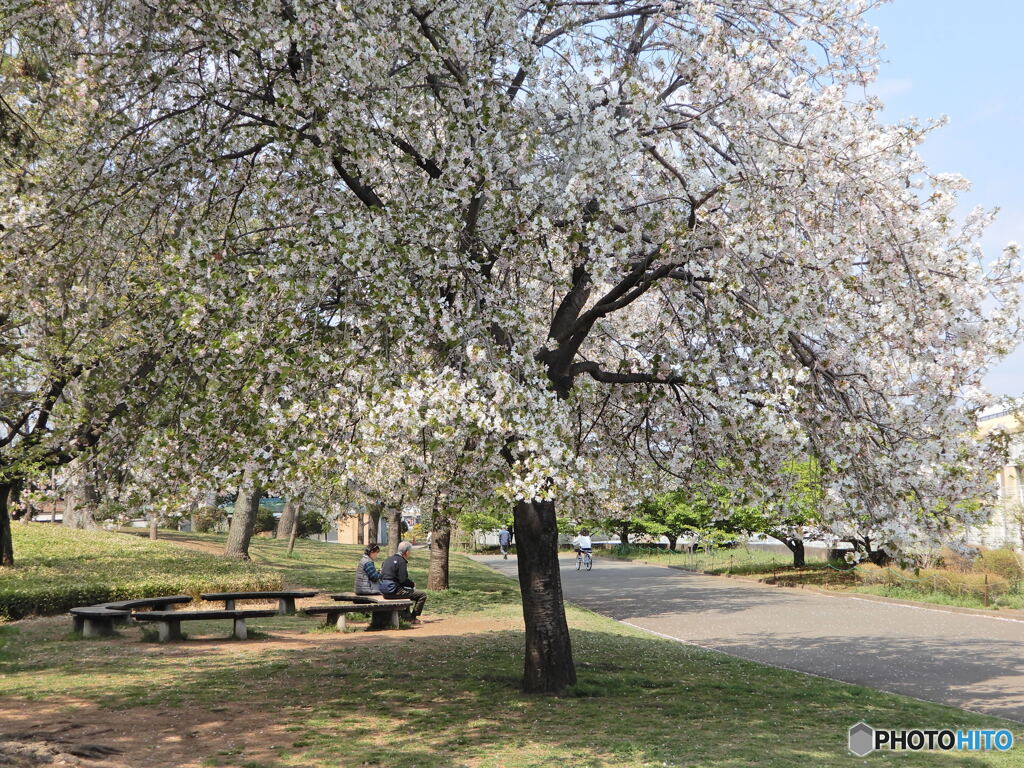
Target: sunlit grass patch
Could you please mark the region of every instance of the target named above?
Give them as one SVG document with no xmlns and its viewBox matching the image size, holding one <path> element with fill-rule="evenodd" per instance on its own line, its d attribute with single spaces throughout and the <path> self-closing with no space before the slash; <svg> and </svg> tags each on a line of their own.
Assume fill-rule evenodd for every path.
<svg viewBox="0 0 1024 768">
<path fill-rule="evenodd" d="M 207 591 L 267 590 L 281 588 L 281 575 L 272 570 L 255 564 L 224 559 L 211 554 L 189 550 L 166 541 L 156 541 L 117 532 L 72 530 L 58 525 L 31 524 L 12 526 L 16 567 L 4 570 L 0 584 L 0 620 L 64 612 L 72 607 L 124 599 L 176 594 L 198 595 Z"/>
</svg>

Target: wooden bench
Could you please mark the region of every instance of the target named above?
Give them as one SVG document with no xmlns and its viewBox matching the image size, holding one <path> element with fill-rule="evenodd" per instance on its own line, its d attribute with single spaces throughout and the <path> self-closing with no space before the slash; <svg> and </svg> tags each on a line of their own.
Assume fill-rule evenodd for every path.
<svg viewBox="0 0 1024 768">
<path fill-rule="evenodd" d="M 116 610 L 104 605 L 93 606 L 72 608 L 69 612 L 73 615 L 74 630 L 81 633 L 84 637 L 89 638 L 108 636 L 113 634 L 115 622 L 122 623 L 130 617 L 130 610 Z"/>
<path fill-rule="evenodd" d="M 192 602 L 192 597 L 188 595 L 175 595 L 171 596 L 125 600 L 100 604 L 101 606 L 115 610 L 133 611 L 139 608 L 148 608 L 152 610 L 169 610 L 172 605 Z M 131 619 L 130 615 L 114 622 L 118 624 L 127 624 Z"/>
<path fill-rule="evenodd" d="M 341 604 L 319 606 L 303 609 L 303 613 L 310 615 L 324 615 L 325 626 L 334 623 L 339 631 L 344 631 L 346 627 L 346 618 L 348 613 L 370 613 L 374 619 L 370 629 L 399 628 L 399 615 L 403 610 L 407 610 L 413 606 L 413 600 L 392 600 L 384 602 Z M 377 620 L 378 615 L 383 618 L 390 613 L 389 624 L 381 625 Z"/>
<path fill-rule="evenodd" d="M 192 601 L 192 596 L 188 595 L 174 595 L 157 597 L 125 600 L 100 604 L 106 607 L 118 610 L 133 610 L 139 608 L 149 608 L 153 610 L 168 610 L 170 606 L 177 604 L 188 603 Z"/>
<path fill-rule="evenodd" d="M 279 591 L 206 593 L 201 595 L 202 600 L 215 601 L 224 601 L 226 610 L 234 610 L 236 600 L 262 600 L 277 599 L 279 603 L 277 614 L 282 615 L 290 615 L 296 613 L 295 600 L 301 598 L 314 597 L 319 592 L 315 591 Z"/>
<path fill-rule="evenodd" d="M 180 625 L 182 621 L 193 621 L 229 619 L 233 620 L 233 635 L 236 639 L 243 640 L 247 638 L 246 619 L 278 616 L 278 611 L 268 609 L 266 610 L 221 610 L 199 611 L 153 611 L 135 614 L 136 621 L 154 622 L 158 624 L 159 641 L 164 642 L 182 639 Z"/>
</svg>

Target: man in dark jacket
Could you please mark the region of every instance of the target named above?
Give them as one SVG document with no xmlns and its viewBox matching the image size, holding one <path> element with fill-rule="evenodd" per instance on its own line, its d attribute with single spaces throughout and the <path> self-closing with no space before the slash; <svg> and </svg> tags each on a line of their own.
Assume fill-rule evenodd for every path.
<svg viewBox="0 0 1024 768">
<path fill-rule="evenodd" d="M 402 541 L 398 547 L 398 552 L 385 560 L 381 568 L 381 578 L 378 585 L 385 599 L 406 599 L 413 600 L 414 604 L 411 610 L 411 623 L 418 626 L 421 622 L 418 618 L 423 609 L 427 596 L 425 592 L 414 589 L 415 585 L 408 575 L 407 562 L 413 545 L 407 541 Z"/>
</svg>

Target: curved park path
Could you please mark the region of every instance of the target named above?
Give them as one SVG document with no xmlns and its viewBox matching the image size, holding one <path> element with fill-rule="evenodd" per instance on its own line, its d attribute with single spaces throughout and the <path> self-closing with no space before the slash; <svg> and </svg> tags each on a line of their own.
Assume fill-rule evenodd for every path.
<svg viewBox="0 0 1024 768">
<path fill-rule="evenodd" d="M 774 587 L 750 581 L 700 575 L 675 569 L 597 558 L 592 572 L 576 572 L 574 555 L 561 557 L 563 589 L 566 599 L 596 612 L 681 641 L 755 661 L 1024 722 L 1024 622 L 996 614 L 990 616 L 875 601 L 869 599 Z M 511 554 L 507 561 L 493 555 L 474 558 L 516 579 L 516 560 Z"/>
</svg>

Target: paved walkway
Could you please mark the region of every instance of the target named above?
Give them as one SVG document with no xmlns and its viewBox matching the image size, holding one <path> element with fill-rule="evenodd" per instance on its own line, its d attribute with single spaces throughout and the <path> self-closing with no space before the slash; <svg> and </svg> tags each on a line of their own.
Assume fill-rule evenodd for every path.
<svg viewBox="0 0 1024 768">
<path fill-rule="evenodd" d="M 782 589 L 752 582 L 695 574 L 665 567 L 638 565 L 596 557 L 592 572 L 576 572 L 574 556 L 561 558 L 563 588 L 566 599 L 597 612 L 670 637 L 751 660 L 996 715 L 1024 722 L 1024 621 L 900 605 L 794 589 Z M 483 556 L 475 558 L 512 577 L 518 577 L 515 557 Z"/>
</svg>

